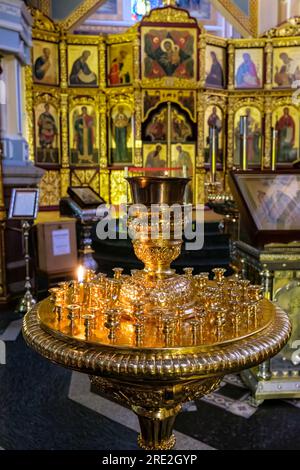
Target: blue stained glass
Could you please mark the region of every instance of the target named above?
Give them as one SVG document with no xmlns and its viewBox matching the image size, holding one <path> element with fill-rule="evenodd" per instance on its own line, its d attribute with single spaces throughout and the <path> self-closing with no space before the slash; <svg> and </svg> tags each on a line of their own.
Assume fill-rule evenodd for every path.
<svg viewBox="0 0 300 470">
<path fill-rule="evenodd" d="M 132 0 L 131 5 L 132 19 L 136 21 L 140 21 L 144 15 L 148 14 L 149 13 L 151 9 L 156 8 L 162 6 L 163 2 L 162 0 Z"/>
</svg>

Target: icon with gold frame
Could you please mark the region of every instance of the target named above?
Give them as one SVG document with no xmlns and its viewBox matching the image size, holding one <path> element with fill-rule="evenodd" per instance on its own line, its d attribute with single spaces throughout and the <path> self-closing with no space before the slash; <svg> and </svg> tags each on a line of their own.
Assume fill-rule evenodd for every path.
<svg viewBox="0 0 300 470">
<path fill-rule="evenodd" d="M 224 117 L 222 109 L 216 105 L 211 105 L 206 108 L 205 115 L 205 129 L 204 136 L 205 158 L 205 162 L 208 163 L 209 161 L 210 139 L 210 128 L 215 127 L 218 139 L 216 139 L 217 143 L 216 147 L 217 163 L 223 163 L 224 138 L 223 130 L 224 126 Z"/>
<path fill-rule="evenodd" d="M 277 142 L 276 163 L 279 165 L 290 164 L 299 159 L 300 146 L 299 113 L 298 109 L 296 107 L 287 105 L 278 107 L 272 114 L 272 127 L 278 131 Z"/>
<path fill-rule="evenodd" d="M 78 104 L 70 111 L 70 121 L 69 125 L 70 131 L 70 165 L 81 166 L 97 165 L 98 161 L 98 151 L 97 120 L 94 106 L 87 104 Z"/>
<path fill-rule="evenodd" d="M 93 45 L 68 45 L 68 74 L 69 86 L 82 87 L 93 87 L 97 86 L 98 82 L 98 50 L 97 46 Z"/>
<path fill-rule="evenodd" d="M 36 105 L 34 110 L 35 122 L 35 160 L 37 164 L 49 166 L 50 165 L 58 165 L 59 163 L 60 144 L 59 131 L 59 117 L 57 108 L 52 104 L 46 101 L 45 102 L 41 102 Z"/>
<path fill-rule="evenodd" d="M 164 27 L 155 27 L 141 26 L 141 32 L 142 66 L 142 77 L 149 79 L 168 77 L 197 80 L 197 28 Z"/>
<path fill-rule="evenodd" d="M 143 144 L 143 166 L 152 169 L 153 171 L 145 173 L 151 176 L 162 176 L 166 173 L 162 169 L 168 167 L 167 158 L 167 145 L 159 143 L 151 144 Z"/>
<path fill-rule="evenodd" d="M 133 71 L 132 50 L 132 43 L 122 43 L 120 44 L 112 44 L 108 46 L 107 53 L 107 82 L 109 86 L 126 86 L 132 84 Z"/>
<path fill-rule="evenodd" d="M 274 88 L 291 88 L 294 82 L 300 80 L 300 47 L 284 47 L 280 48 L 274 48 L 273 53 L 273 82 L 272 84 Z"/>
<path fill-rule="evenodd" d="M 185 202 L 189 203 L 193 203 L 193 196 L 194 192 L 193 188 L 195 159 L 195 144 L 193 143 L 185 144 L 177 143 L 171 145 L 171 161 L 170 163 L 172 168 L 178 168 L 178 170 L 172 170 L 172 176 L 178 176 L 182 177 L 185 170 L 187 175 L 193 179 L 188 184 L 186 188 L 185 195 Z"/>
<path fill-rule="evenodd" d="M 245 49 L 235 49 L 235 88 L 246 88 L 251 89 L 258 88 L 262 88 L 263 84 L 263 48 L 249 48 Z"/>
<path fill-rule="evenodd" d="M 58 44 L 49 42 L 34 40 L 33 43 L 32 55 L 33 71 L 33 81 L 38 84 L 51 85 L 58 85 L 59 81 L 59 63 Z"/>
<path fill-rule="evenodd" d="M 134 145 L 133 126 L 133 112 L 131 106 L 125 103 L 121 102 L 111 109 L 110 143 L 110 160 L 112 165 L 124 165 L 132 163 L 133 149 Z"/>
<path fill-rule="evenodd" d="M 240 153 L 241 143 L 240 124 L 240 120 L 241 116 L 247 116 L 247 162 L 248 166 L 258 166 L 261 164 L 262 146 L 262 117 L 261 113 L 258 108 L 251 106 L 243 106 L 235 113 L 234 122 L 234 164 L 240 165 Z"/>
<path fill-rule="evenodd" d="M 226 85 L 225 79 L 226 61 L 226 50 L 222 47 L 207 45 L 206 48 L 205 71 L 206 81 L 206 86 L 216 88 L 224 88 Z"/>
</svg>

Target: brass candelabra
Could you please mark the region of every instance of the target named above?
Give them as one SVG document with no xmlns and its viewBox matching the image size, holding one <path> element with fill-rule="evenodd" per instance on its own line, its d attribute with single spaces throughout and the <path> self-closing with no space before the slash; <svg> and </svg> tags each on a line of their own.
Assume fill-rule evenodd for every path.
<svg viewBox="0 0 300 470">
<path fill-rule="evenodd" d="M 182 241 L 177 222 L 172 211 L 169 219 L 170 238 L 164 238 L 166 205 L 160 214 L 156 224 L 156 236 L 151 231 L 151 204 L 182 204 L 187 178 L 137 177 L 129 178 L 134 202 L 146 205 L 147 209 L 143 219 L 139 218 L 139 207 L 129 221 L 129 225 L 138 235 L 133 244 L 136 255 L 146 264 L 144 270 L 133 270 L 130 275 L 124 274 L 122 268 L 115 268 L 112 278 L 88 270 L 78 281 L 64 282 L 50 290 L 50 297 L 31 310 L 25 317 L 23 332 L 27 343 L 47 358 L 65 366 L 88 373 L 93 384 L 100 390 L 108 393 L 121 403 L 129 404 L 139 418 L 141 431 L 138 441 L 140 447 L 147 449 L 168 449 L 173 447 L 175 439 L 172 431 L 175 419 L 183 402 L 203 396 L 216 388 L 225 373 L 240 370 L 261 362 L 278 351 L 287 340 L 290 333 L 290 326 L 287 315 L 262 296 L 262 289 L 236 277 L 224 278 L 224 269 L 214 269 L 212 281 L 207 273 L 193 275 L 192 268 L 186 267 L 183 275 L 179 275 L 170 267 L 171 263 L 180 253 Z"/>
</svg>

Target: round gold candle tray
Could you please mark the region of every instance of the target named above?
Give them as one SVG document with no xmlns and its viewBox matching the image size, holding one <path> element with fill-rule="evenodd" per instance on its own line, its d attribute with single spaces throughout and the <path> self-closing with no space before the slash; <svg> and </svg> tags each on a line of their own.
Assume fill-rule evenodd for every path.
<svg viewBox="0 0 300 470">
<path fill-rule="evenodd" d="M 175 232 L 175 219 L 170 219 L 171 234 L 168 240 L 161 236 L 163 224 L 159 221 L 158 235 L 154 240 L 150 236 L 150 209 L 145 223 L 135 223 L 140 236 L 133 241 L 135 253 L 145 264 L 144 270 L 133 270 L 130 276 L 123 273 L 121 268 L 115 268 L 113 278 L 87 271 L 82 282 L 63 283 L 51 290 L 51 296 L 33 308 L 24 318 L 23 334 L 27 343 L 45 357 L 63 366 L 89 374 L 92 384 L 100 391 L 106 393 L 119 402 L 130 406 L 140 419 L 141 433 L 138 440 L 140 447 L 147 449 L 171 449 L 176 441 L 172 431 L 176 416 L 185 401 L 196 399 L 215 390 L 225 374 L 242 370 L 258 364 L 279 351 L 288 339 L 290 332 L 290 323 L 286 314 L 262 296 L 262 289 L 236 277 L 224 278 L 224 269 L 214 269 L 213 280 L 209 279 L 208 272 L 194 275 L 191 268 L 185 268 L 183 276 L 176 274 L 170 267 L 171 262 L 179 255 L 182 241 Z M 172 178 L 139 177 L 130 179 L 135 203 L 163 203 L 183 200 L 184 189 L 188 179 Z M 172 197 L 172 183 L 176 189 Z M 128 224 L 135 224 L 134 217 Z"/>
</svg>

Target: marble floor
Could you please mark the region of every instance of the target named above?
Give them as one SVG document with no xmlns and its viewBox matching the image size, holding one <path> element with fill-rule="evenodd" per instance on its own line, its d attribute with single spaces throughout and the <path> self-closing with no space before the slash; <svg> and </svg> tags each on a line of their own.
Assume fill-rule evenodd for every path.
<svg viewBox="0 0 300 470">
<path fill-rule="evenodd" d="M 72 372 L 49 362 L 31 350 L 25 345 L 21 332 L 21 320 L 16 318 L 13 322 L 3 321 L 0 325 L 0 340 L 4 341 L 6 354 L 4 363 L 0 364 L 0 448 L 10 450 L 95 450 L 124 450 L 137 449 L 138 422 L 134 414 L 122 406 L 91 391 L 88 377 L 77 372 Z M 199 401 L 186 404 L 176 421 L 175 431 L 177 439 L 176 448 L 181 450 L 244 449 L 300 449 L 300 400 L 285 401 L 281 400 L 266 401 L 258 409 L 249 404 L 249 393 L 237 375 L 231 375 L 226 377 L 217 391 Z"/>
</svg>

